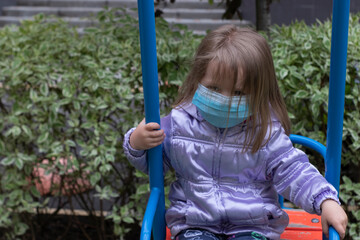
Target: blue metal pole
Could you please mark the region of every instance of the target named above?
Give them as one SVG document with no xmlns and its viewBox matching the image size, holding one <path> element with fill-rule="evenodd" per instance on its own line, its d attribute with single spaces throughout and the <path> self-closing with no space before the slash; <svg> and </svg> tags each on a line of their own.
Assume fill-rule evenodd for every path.
<svg viewBox="0 0 360 240">
<path fill-rule="evenodd" d="M 154 1 L 146 0 L 138 0 L 139 29 L 140 31 L 141 58 L 142 66 L 145 113 L 146 123 L 153 122 L 160 123 L 159 91 L 158 84 L 157 58 L 156 47 L 155 19 L 154 12 Z M 154 238 L 160 240 L 165 239 L 165 210 L 164 189 L 163 176 L 162 153 L 162 147 L 160 146 L 147 150 L 148 163 L 149 165 L 150 190 L 156 188 L 160 190 L 160 196 L 157 203 L 156 202 L 151 207 L 156 208 L 155 215 L 153 221 L 153 232 Z M 145 239 L 142 235 L 141 239 Z"/>
<path fill-rule="evenodd" d="M 348 34 L 349 20 L 350 4 L 350 0 L 333 0 L 332 38 L 331 47 L 330 79 L 329 91 L 328 116 L 327 137 L 325 178 L 339 191 L 340 180 L 342 141 L 344 108 L 345 98 L 345 88 L 346 72 L 347 56 Z M 329 239 L 340 239 L 338 234 L 331 226 L 330 231 Z M 325 235 L 322 239 L 327 239 Z"/>
<path fill-rule="evenodd" d="M 328 115 L 327 140 L 326 163 L 327 167 L 325 175 L 326 179 L 339 191 L 340 177 L 342 144 L 343 122 L 345 95 L 345 83 L 346 73 L 347 55 L 348 33 L 349 20 L 350 0 L 334 0 L 333 4 L 332 37 L 331 50 L 330 77 L 329 94 Z"/>
<path fill-rule="evenodd" d="M 144 217 L 142 226 L 141 231 L 141 235 L 140 239 L 143 240 L 150 240 L 151 238 L 152 229 L 154 217 L 156 212 L 156 207 L 159 201 L 160 196 L 161 194 L 161 190 L 157 188 L 152 188 L 151 191 Z"/>
</svg>

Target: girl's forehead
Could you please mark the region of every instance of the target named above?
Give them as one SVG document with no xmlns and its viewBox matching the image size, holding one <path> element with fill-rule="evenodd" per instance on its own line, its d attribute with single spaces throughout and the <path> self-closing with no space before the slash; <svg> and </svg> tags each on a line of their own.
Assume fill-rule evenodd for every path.
<svg viewBox="0 0 360 240">
<path fill-rule="evenodd" d="M 232 65 L 230 64 L 212 60 L 214 61 L 209 61 L 204 79 L 207 83 L 220 84 L 227 83 L 233 85 L 235 80 L 236 81 L 235 86 L 237 88 L 241 88 L 243 84 L 243 71 L 241 66 L 239 65 L 234 67 L 229 65 Z"/>
</svg>

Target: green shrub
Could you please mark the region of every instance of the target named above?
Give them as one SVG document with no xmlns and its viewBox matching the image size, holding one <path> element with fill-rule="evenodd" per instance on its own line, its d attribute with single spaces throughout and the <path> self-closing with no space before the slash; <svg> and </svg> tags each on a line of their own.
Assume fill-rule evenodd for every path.
<svg viewBox="0 0 360 240">
<path fill-rule="evenodd" d="M 101 12 L 98 16 L 99 26 L 88 28 L 81 35 L 61 20 L 49 21 L 42 15 L 36 16 L 34 21 L 25 21 L 18 27 L 6 27 L 0 30 L 0 119 L 1 184 L 0 191 L 0 227 L 7 232 L 7 238 L 12 239 L 25 233 L 32 223 L 30 215 L 36 208 L 47 205 L 48 197 L 42 197 L 33 185 L 28 182 L 35 164 L 39 164 L 44 159 L 56 159 L 48 164 L 41 164 L 50 173 L 56 171 L 64 178 L 66 169 L 76 169 L 69 175 L 75 178 L 85 174 L 96 192 L 91 198 L 92 204 L 86 204 L 86 193 L 79 193 L 80 197 L 75 197 L 91 215 L 94 208 L 92 203 L 96 200 L 113 200 L 112 214 L 106 218 L 114 222 L 114 233 L 123 237 L 129 229 L 126 225 L 139 221 L 143 216 L 148 190 L 148 179 L 133 169 L 123 155 L 122 144 L 124 133 L 144 118 L 138 21 L 116 9 Z M 180 31 L 171 31 L 167 23 L 161 19 L 156 19 L 158 59 L 162 112 L 167 112 L 187 71 L 188 62 L 200 39 L 179 25 Z M 59 159 L 73 157 L 64 170 Z"/>
<path fill-rule="evenodd" d="M 340 187 L 340 199 L 346 204 L 348 212 L 349 217 L 351 217 L 350 219 L 349 226 L 348 224 L 349 229 L 348 234 L 355 240 L 360 240 L 360 208 L 359 210 L 360 202 L 360 183 L 355 183 L 351 181 L 348 177 L 344 176 L 341 178 L 343 179 L 343 183 Z"/>
<path fill-rule="evenodd" d="M 297 22 L 289 26 L 276 27 L 272 28 L 270 43 L 273 51 L 274 60 L 281 89 L 287 104 L 288 109 L 293 125 L 293 132 L 302 135 L 307 136 L 325 144 L 327 125 L 327 108 L 329 83 L 330 61 L 331 29 L 331 21 L 308 26 L 303 22 Z M 349 31 L 348 60 L 347 68 L 344 124 L 343 143 L 343 166 L 353 165 L 359 166 L 360 160 L 360 156 L 355 154 L 360 148 L 359 134 L 360 132 L 360 81 L 360 75 L 359 71 L 360 61 L 360 40 L 359 36 L 360 32 L 359 15 L 351 16 Z"/>
<path fill-rule="evenodd" d="M 311 26 L 307 26 L 304 22 L 297 22 L 287 26 L 274 26 L 271 30 L 271 37 L 270 44 L 272 49 L 277 75 L 292 123 L 292 133 L 310 137 L 326 145 L 329 80 L 330 64 L 331 26 L 331 22 L 327 21 L 323 23 L 319 22 Z M 359 68 L 360 64 L 360 14 L 351 16 L 350 20 L 346 83 L 342 154 L 342 163 L 341 176 L 348 176 L 347 181 L 360 182 L 359 170 L 360 166 L 360 157 L 358 153 L 360 149 L 360 76 Z M 348 215 L 353 229 L 350 233 L 351 237 L 360 236 L 359 212 L 349 211 Z M 341 198 L 345 205 L 356 203 L 358 205 L 360 201 L 346 201 L 359 192 L 359 185 L 353 185 L 354 193 L 349 190 L 345 191 L 348 198 Z M 306 150 L 310 153 L 311 159 L 320 170 L 325 170 L 322 157 L 312 151 Z M 342 186 L 341 190 L 348 189 Z"/>
<path fill-rule="evenodd" d="M 34 21 L 25 21 L 18 27 L 6 27 L 0 30 L 0 129 L 0 162 L 0 228 L 6 231 L 8 240 L 22 235 L 29 229 L 36 230 L 33 220 L 34 209 L 46 206 L 50 196 L 41 196 L 29 179 L 34 184 L 33 167 L 44 159 L 56 159 L 48 164 L 42 164 L 48 173 L 57 172 L 64 178 L 66 170 L 59 162 L 62 157 L 73 157 L 66 169 L 77 169 L 69 175 L 75 178 L 86 174 L 95 191 L 89 200 L 112 201 L 111 214 L 101 219 L 102 223 L 106 220 L 114 224 L 114 234 L 123 237 L 130 229 L 131 224 L 139 224 L 143 216 L 149 190 L 147 176 L 134 170 L 123 156 L 122 143 L 124 133 L 139 122 L 144 117 L 139 40 L 137 22 L 134 18 L 115 10 L 101 12 L 97 18 L 100 22 L 99 26 L 87 28 L 82 35 L 60 20 L 50 22 L 42 15 L 37 16 Z M 311 26 L 296 22 L 290 26 L 273 27 L 270 41 L 281 90 L 284 95 L 293 125 L 293 133 L 310 137 L 325 144 L 327 115 L 331 25 L 329 21 Z M 345 117 L 344 122 L 342 175 L 348 176 L 341 187 L 341 198 L 345 205 L 359 204 L 358 172 L 360 160 L 359 154 L 360 110 L 359 83 L 360 35 L 359 14 L 351 17 L 349 40 Z M 161 114 L 167 114 L 188 69 L 188 63 L 201 39 L 180 26 L 180 31 L 171 31 L 167 23 L 160 18 L 156 22 Z M 351 223 L 350 235 L 354 238 L 359 234 L 358 213 L 356 209 L 348 212 Z M 94 208 L 92 204 L 87 204 L 88 193 L 78 193 L 78 197 L 70 196 L 68 201 L 75 198 L 92 216 Z M 167 174 L 166 183 L 174 178 L 173 174 Z M 314 162 L 321 169 L 321 160 Z M 313 161 L 320 157 L 314 153 Z M 167 193 L 169 184 L 165 184 Z"/>
</svg>

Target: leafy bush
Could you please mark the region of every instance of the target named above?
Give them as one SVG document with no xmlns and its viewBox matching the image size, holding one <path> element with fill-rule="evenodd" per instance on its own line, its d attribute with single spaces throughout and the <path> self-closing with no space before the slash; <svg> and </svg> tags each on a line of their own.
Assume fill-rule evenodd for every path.
<svg viewBox="0 0 360 240">
<path fill-rule="evenodd" d="M 308 26 L 303 22 L 298 22 L 288 26 L 276 27 L 272 28 L 271 41 L 275 64 L 281 89 L 286 101 L 288 109 L 293 125 L 293 132 L 299 134 L 310 137 L 324 144 L 325 144 L 327 125 L 327 108 L 329 84 L 330 60 L 331 30 L 331 21 Z M 359 23 L 360 15 L 351 16 L 349 31 L 348 60 L 347 66 L 345 108 L 343 143 L 343 166 L 359 166 L 360 160 L 360 156 L 355 154 L 360 148 L 359 134 L 360 132 L 360 123 L 359 119 L 360 115 L 360 75 L 359 71 L 360 47 L 360 25 Z"/>
<path fill-rule="evenodd" d="M 293 126 L 291 132 L 312 138 L 326 145 L 329 80 L 330 64 L 331 26 L 331 22 L 327 21 L 323 23 L 319 22 L 311 26 L 307 26 L 304 22 L 297 22 L 289 26 L 276 26 L 272 28 L 270 41 L 281 90 L 284 96 Z M 348 190 L 349 181 L 360 182 L 359 170 L 360 166 L 360 157 L 358 153 L 360 149 L 360 76 L 359 68 L 360 64 L 360 14 L 351 16 L 350 20 L 346 83 L 342 155 L 342 165 L 341 174 L 347 177 L 347 183 L 340 189 L 345 190 L 347 196 L 352 196 L 359 191 L 359 185 L 353 185 L 353 190 Z M 350 232 L 353 237 L 360 235 L 358 213 L 349 210 L 348 215 L 353 229 L 358 229 Z M 310 152 L 315 165 L 322 170 L 324 166 L 322 157 L 314 152 L 306 150 Z M 341 198 L 344 204 L 360 204 L 357 200 L 348 202 L 345 198 Z"/>
<path fill-rule="evenodd" d="M 75 187 L 77 178 L 86 175 L 94 190 L 82 194 L 77 187 L 70 189 L 78 194 L 68 196 L 67 202 L 78 201 L 90 215 L 94 215 L 94 202 L 99 201 L 101 207 L 105 201 L 111 200 L 110 214 L 101 218 L 99 225 L 103 226 L 105 221 L 113 222 L 113 234 L 124 238 L 131 227 L 140 223 L 143 216 L 149 190 L 147 176 L 134 170 L 128 163 L 123 154 L 122 147 L 123 134 L 138 123 L 144 117 L 139 42 L 137 20 L 116 10 L 102 11 L 97 17 L 100 23 L 97 27 L 86 28 L 81 35 L 59 19 L 50 22 L 42 15 L 38 15 L 34 21 L 25 21 L 18 27 L 6 27 L 0 30 L 0 115 L 1 119 L 0 154 L 0 228 L 6 232 L 8 240 L 24 234 L 30 227 L 35 234 L 38 226 L 32 220 L 36 209 L 47 205 L 50 196 L 41 196 L 33 184 L 37 181 L 32 169 L 39 164 L 49 173 L 58 173 L 64 180 L 72 177 Z M 293 125 L 293 133 L 304 135 L 325 143 L 327 115 L 331 26 L 330 21 L 311 26 L 300 23 L 272 28 L 270 43 L 281 89 L 284 95 Z M 358 173 L 360 158 L 356 153 L 359 149 L 360 115 L 359 78 L 360 33 L 359 14 L 351 17 L 349 41 L 345 115 L 344 122 L 342 174 L 348 176 L 341 187 L 342 192 L 341 199 L 346 205 L 358 204 L 359 178 Z M 187 72 L 188 62 L 199 43 L 200 37 L 194 35 L 179 25 L 180 32 L 170 30 L 169 25 L 160 18 L 156 22 L 161 114 L 167 113 Z M 354 237 L 359 234 L 358 211 L 354 209 L 348 212 L 351 223 L 350 234 Z M 72 157 L 67 166 L 61 165 L 61 159 Z M 54 187 L 63 192 L 65 183 Z M 173 174 L 167 174 L 166 182 L 173 180 Z M 42 159 L 52 159 L 46 164 L 42 163 Z M 321 168 L 321 160 L 315 164 Z M 99 234 L 105 234 L 100 227 Z M 55 198 L 62 199 L 57 194 Z"/>
<path fill-rule="evenodd" d="M 343 183 L 340 187 L 340 199 L 346 204 L 348 212 L 348 215 L 351 217 L 349 226 L 349 230 L 348 232 L 351 237 L 355 240 L 360 240 L 360 207 L 359 209 L 360 203 L 360 183 L 355 183 L 351 181 L 348 177 L 344 176 L 341 178 L 343 179 Z"/>
<path fill-rule="evenodd" d="M 68 202 L 75 200 L 88 211 L 89 215 L 93 215 L 95 200 L 100 201 L 100 209 L 105 200 L 112 200 L 112 208 L 99 210 L 110 210 L 112 214 L 105 218 L 114 222 L 114 234 L 124 237 L 129 228 L 127 226 L 141 219 L 147 198 L 143 195 L 148 193 L 147 178 L 142 178 L 142 174 L 135 172 L 123 155 L 122 144 L 124 133 L 143 119 L 143 101 L 138 21 L 121 11 L 113 9 L 98 14 L 99 26 L 85 29 L 83 34 L 78 34 L 77 29 L 72 29 L 62 20 L 49 21 L 42 15 L 37 15 L 33 21 L 25 21 L 18 27 L 6 27 L 0 30 L 0 119 L 1 184 L 0 191 L 0 226 L 7 234 L 7 239 L 12 239 L 25 233 L 29 227 L 34 230 L 31 215 L 38 207 L 46 206 L 50 196 L 41 196 L 34 185 L 35 177 L 32 168 L 39 164 L 49 173 L 57 173 L 64 179 L 80 177 L 86 175 L 96 192 L 89 198 L 88 193 L 78 193 L 78 197 L 70 196 Z M 163 112 L 167 112 L 179 86 L 187 71 L 188 61 L 198 43 L 198 38 L 184 28 L 179 26 L 180 31 L 172 31 L 164 20 L 156 19 L 159 74 Z M 65 167 L 61 163 L 61 158 L 72 158 Z M 46 164 L 41 163 L 43 159 L 53 159 Z M 63 188 L 64 184 L 54 187 Z M 73 180 L 72 184 L 76 185 L 77 181 Z M 101 218 L 104 225 L 105 216 Z M 75 187 L 71 191 L 79 189 Z"/>
</svg>

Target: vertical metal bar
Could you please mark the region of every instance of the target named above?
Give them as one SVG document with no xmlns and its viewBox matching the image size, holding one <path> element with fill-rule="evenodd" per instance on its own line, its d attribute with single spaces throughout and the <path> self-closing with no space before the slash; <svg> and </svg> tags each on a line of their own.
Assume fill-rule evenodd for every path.
<svg viewBox="0 0 360 240">
<path fill-rule="evenodd" d="M 151 192 L 146 209 L 143 221 L 142 223 L 141 234 L 140 240 L 150 240 L 151 238 L 152 228 L 155 214 L 161 193 L 161 190 L 157 188 L 153 188 L 152 187 Z"/>
<path fill-rule="evenodd" d="M 278 201 L 280 205 L 280 206 L 283 210 L 284 206 L 284 197 L 283 196 L 279 194 L 278 197 Z"/>
<path fill-rule="evenodd" d="M 325 176 L 328 181 L 339 191 L 341 160 L 342 140 L 345 94 L 345 82 L 346 74 L 347 54 L 348 32 L 349 20 L 350 0 L 333 0 L 333 9 L 332 32 L 331 54 L 330 75 L 329 97 L 328 112 L 327 140 L 326 165 L 327 166 Z"/>
<path fill-rule="evenodd" d="M 155 122 L 160 124 L 159 92 L 158 83 L 157 58 L 156 49 L 155 19 L 154 12 L 154 1 L 150 0 L 138 0 L 139 29 L 140 31 L 141 58 L 142 66 L 145 113 L 146 122 Z M 153 232 L 154 238 L 160 240 L 165 239 L 165 212 L 164 189 L 163 176 L 162 153 L 162 145 L 148 150 L 147 154 L 149 167 L 150 189 L 157 188 L 161 191 L 159 200 L 156 207 L 156 211 L 153 224 Z"/>
<path fill-rule="evenodd" d="M 340 240 L 340 237 L 336 230 L 332 227 L 330 227 L 329 230 L 329 240 Z M 323 239 L 327 240 L 326 236 L 325 238 L 324 236 Z"/>
<path fill-rule="evenodd" d="M 350 0 L 333 0 L 332 38 L 331 43 L 331 53 L 330 76 L 328 111 L 327 142 L 326 151 L 325 178 L 339 191 L 340 180 L 342 141 L 344 108 L 345 98 L 345 88 L 346 72 L 347 56 L 348 34 L 349 20 L 350 4 Z M 340 239 L 338 233 L 331 227 L 329 236 L 331 240 Z M 323 235 L 323 239 L 327 239 L 326 236 Z"/>
</svg>

